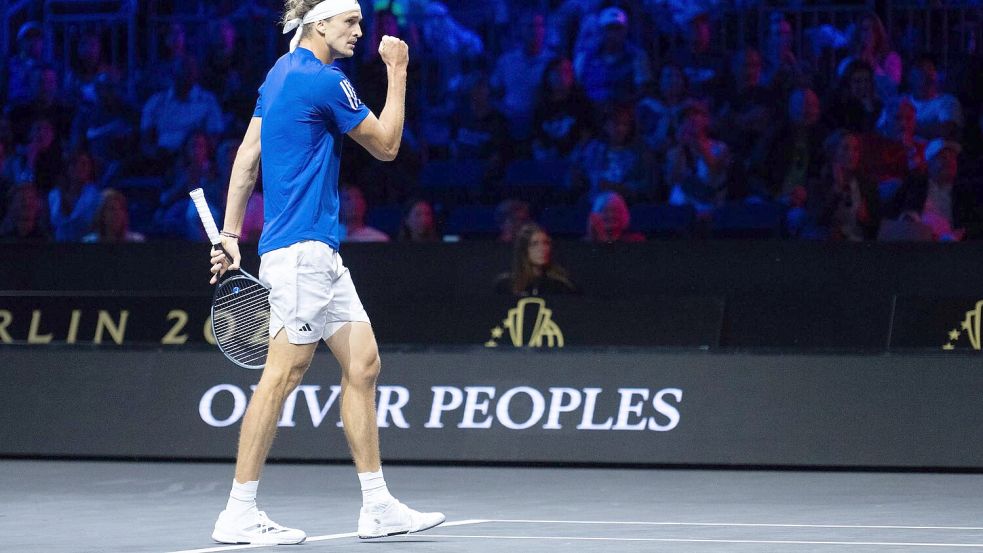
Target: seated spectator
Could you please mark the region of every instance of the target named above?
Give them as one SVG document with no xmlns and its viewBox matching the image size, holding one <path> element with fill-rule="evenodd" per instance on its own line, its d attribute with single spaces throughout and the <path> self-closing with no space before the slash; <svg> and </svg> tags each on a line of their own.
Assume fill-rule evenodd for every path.
<svg viewBox="0 0 983 553">
<path fill-rule="evenodd" d="M 129 217 L 126 197 L 117 190 L 107 189 L 102 192 L 102 201 L 93 224 L 93 231 L 82 238 L 82 243 L 124 243 L 145 242 L 144 235 L 129 230 Z"/>
<path fill-rule="evenodd" d="M 603 40 L 605 31 L 604 26 L 599 23 L 600 18 L 604 9 L 610 7 L 612 3 L 607 0 L 573 0 L 574 4 L 579 2 L 582 15 L 576 23 L 577 30 L 572 50 L 562 52 L 574 59 L 579 52 L 596 50 Z"/>
<path fill-rule="evenodd" d="M 803 208 L 811 182 L 819 178 L 823 164 L 822 147 L 827 134 L 821 123 L 821 110 L 819 98 L 811 89 L 802 88 L 791 92 L 788 103 L 788 118 L 786 122 L 776 127 L 755 150 L 748 162 L 749 193 L 753 196 L 779 201 L 791 207 Z"/>
<path fill-rule="evenodd" d="M 680 67 L 670 63 L 663 66 L 660 72 L 657 95 L 644 97 L 637 105 L 637 115 L 639 130 L 647 148 L 661 157 L 675 144 L 676 131 L 682 110 L 687 104 L 692 102 L 688 92 L 688 85 L 685 74 Z"/>
<path fill-rule="evenodd" d="M 703 104 L 696 103 L 689 106 L 683 111 L 676 138 L 677 145 L 668 152 L 666 164 L 666 184 L 670 187 L 669 200 L 670 205 L 692 205 L 696 210 L 699 217 L 706 218 L 711 216 L 712 211 L 726 200 L 728 194 L 727 179 L 730 162 L 729 148 L 722 142 L 710 138 L 708 131 L 710 124 L 710 116 Z"/>
<path fill-rule="evenodd" d="M 874 75 L 873 70 L 867 62 L 862 60 L 853 60 L 846 66 L 829 103 L 826 113 L 829 128 L 841 128 L 860 133 L 868 133 L 873 131 L 884 104 L 877 94 L 874 84 Z"/>
<path fill-rule="evenodd" d="M 459 108 L 460 98 L 466 94 L 476 78 L 480 60 L 486 51 L 483 42 L 479 36 L 457 22 L 443 3 L 435 1 L 425 2 L 419 19 L 421 44 L 420 53 L 423 88 L 425 95 L 419 103 L 421 107 L 421 133 L 428 150 L 435 158 L 449 147 L 452 116 Z"/>
<path fill-rule="evenodd" d="M 28 143 L 18 146 L 16 156 L 10 160 L 8 172 L 14 182 L 31 182 L 37 185 L 41 194 L 47 194 L 64 174 L 64 166 L 61 148 L 56 129 L 50 120 L 42 119 L 34 122 L 29 133 Z"/>
<path fill-rule="evenodd" d="M 508 136 L 508 124 L 506 119 L 491 103 L 489 82 L 485 79 L 479 79 L 472 89 L 469 103 L 455 116 L 452 127 L 452 135 L 451 152 L 453 157 L 460 159 L 478 159 L 487 161 L 490 173 L 500 172 L 504 168 L 506 148 Z"/>
<path fill-rule="evenodd" d="M 26 140 L 29 134 L 32 124 L 41 119 L 45 119 L 53 123 L 59 137 L 67 136 L 75 110 L 73 106 L 63 98 L 59 90 L 58 73 L 54 67 L 45 65 L 34 67 L 30 74 L 31 95 L 27 101 L 10 105 L 6 112 L 11 124 L 15 139 L 22 142 Z"/>
<path fill-rule="evenodd" d="M 202 188 L 216 221 L 222 220 L 218 208 L 222 203 L 221 193 L 224 187 L 219 178 L 218 169 L 213 159 L 212 147 L 208 136 L 201 132 L 194 132 L 188 138 L 182 155 L 168 175 L 168 187 L 161 192 L 159 205 L 154 217 L 155 233 L 165 237 L 176 238 L 194 241 L 202 241 L 207 239 L 196 210 L 188 194 L 191 190 Z"/>
<path fill-rule="evenodd" d="M 755 48 L 747 47 L 734 54 L 728 74 L 730 82 L 722 89 L 722 93 L 715 103 L 717 107 L 716 122 L 719 127 L 723 128 L 729 125 L 737 128 L 739 133 L 758 132 L 768 123 L 772 114 L 770 109 L 776 100 L 771 91 L 762 85 L 762 75 L 763 61 L 760 53 Z"/>
<path fill-rule="evenodd" d="M 766 40 L 766 45 L 763 49 L 763 61 L 762 84 L 780 97 L 785 98 L 795 89 L 809 86 L 812 72 L 805 62 L 799 60 L 794 51 L 795 35 L 791 24 L 780 12 L 775 12 L 770 17 L 768 34 Z"/>
<path fill-rule="evenodd" d="M 21 26 L 17 34 L 17 53 L 4 63 L 6 104 L 11 105 L 30 102 L 32 95 L 31 75 L 42 63 L 45 47 L 43 30 L 41 25 L 34 21 L 28 21 Z"/>
<path fill-rule="evenodd" d="M 630 107 L 622 106 L 613 109 L 605 119 L 603 136 L 588 142 L 573 155 L 573 186 L 575 190 L 586 190 L 590 198 L 605 190 L 613 190 L 632 198 L 650 198 L 655 195 L 654 174 L 651 157 L 645 150 L 643 143 L 638 139 L 635 127 L 635 115 Z"/>
<path fill-rule="evenodd" d="M 683 68 L 690 86 L 690 92 L 699 99 L 707 99 L 716 92 L 722 77 L 725 64 L 724 59 L 713 50 L 713 37 L 710 19 L 706 13 L 698 13 L 691 18 L 687 26 L 686 46 L 676 50 L 669 56 L 673 63 Z"/>
<path fill-rule="evenodd" d="M 518 230 L 528 223 L 532 223 L 532 218 L 529 204 L 520 200 L 508 199 L 499 203 L 495 212 L 495 218 L 500 230 L 498 242 L 511 243 L 515 240 Z"/>
<path fill-rule="evenodd" d="M 111 73 L 101 73 L 95 81 L 96 102 L 83 106 L 73 121 L 70 142 L 71 149 L 86 148 L 100 164 L 105 164 L 124 159 L 133 153 L 132 146 L 136 141 L 136 128 L 139 117 L 136 111 L 122 99 L 119 79 Z"/>
<path fill-rule="evenodd" d="M 175 84 L 177 74 L 181 71 L 180 67 L 188 56 L 186 30 L 183 24 L 175 22 L 170 24 L 167 28 L 164 44 L 164 49 L 160 58 L 154 65 L 143 69 L 137 82 L 140 86 L 139 97 L 144 98 L 169 89 Z"/>
<path fill-rule="evenodd" d="M 850 53 L 840 63 L 837 68 L 837 76 L 842 77 L 851 63 L 856 60 L 864 61 L 872 68 L 877 92 L 882 99 L 891 99 L 896 95 L 902 78 L 902 61 L 900 56 L 891 49 L 890 40 L 887 32 L 879 17 L 872 10 L 863 14 L 857 23 L 853 26 L 849 45 Z"/>
<path fill-rule="evenodd" d="M 715 135 L 729 147 L 734 161 L 731 168 L 733 172 L 732 177 L 741 186 L 746 181 L 747 161 L 755 147 L 760 144 L 768 130 L 774 126 L 773 121 L 778 112 L 772 109 L 777 102 L 771 91 L 761 85 L 762 65 L 762 58 L 756 49 L 748 47 L 734 55 L 731 68 L 732 87 L 728 87 L 723 95 L 717 101 L 718 108 L 714 120 Z"/>
<path fill-rule="evenodd" d="M 347 185 L 341 187 L 340 194 L 340 216 L 342 228 L 342 242 L 390 242 L 389 236 L 379 230 L 365 224 L 365 218 L 367 207 L 362 191 L 358 187 Z"/>
<path fill-rule="evenodd" d="M 574 59 L 574 70 L 587 95 L 588 99 L 602 109 L 608 105 L 634 102 L 646 92 L 652 81 L 652 74 L 646 54 L 628 41 L 628 17 L 624 11 L 616 7 L 610 7 L 603 10 L 598 17 L 597 23 L 603 30 L 603 36 L 598 46 L 588 50 L 578 52 Z"/>
<path fill-rule="evenodd" d="M 529 13 L 521 18 L 519 25 L 518 47 L 500 56 L 491 77 L 491 85 L 496 97 L 500 98 L 500 109 L 508 117 L 510 134 L 513 139 L 521 141 L 527 140 L 531 137 L 533 116 L 536 99 L 536 91 L 541 82 L 544 70 L 550 58 L 544 49 L 545 31 L 545 17 L 539 13 Z"/>
<path fill-rule="evenodd" d="M 16 186 L 9 190 L 6 199 L 8 206 L 6 213 L 0 225 L 0 237 L 6 240 L 40 242 L 48 241 L 50 237 L 43 201 L 39 191 L 35 185 L 28 183 Z"/>
<path fill-rule="evenodd" d="M 629 232 L 630 220 L 630 213 L 626 201 L 616 192 L 610 191 L 601 193 L 594 199 L 588 221 L 588 228 L 585 240 L 596 243 L 605 243 L 624 242 L 633 243 L 645 241 L 645 237 L 641 233 Z"/>
<path fill-rule="evenodd" d="M 514 242 L 512 266 L 511 272 L 499 275 L 495 284 L 495 292 L 500 293 L 509 293 L 519 296 L 535 296 L 576 293 L 577 289 L 563 268 L 552 262 L 552 241 L 548 234 L 538 225 L 531 223 L 523 226 L 519 231 Z"/>
<path fill-rule="evenodd" d="M 571 58 L 577 50 L 576 46 L 578 37 L 584 22 L 594 14 L 601 10 L 604 4 L 604 0 L 563 0 L 558 6 L 551 10 L 547 24 L 547 34 L 546 41 L 551 52 L 558 56 Z"/>
<path fill-rule="evenodd" d="M 849 34 L 830 23 L 823 23 L 815 21 L 802 28 L 801 34 L 802 56 L 814 68 L 823 68 L 812 72 L 809 86 L 815 90 L 828 91 L 835 87 L 835 83 L 839 80 L 836 76 L 836 72 L 827 69 L 834 67 L 839 60 L 839 54 L 849 46 Z"/>
<path fill-rule="evenodd" d="M 222 19 L 211 25 L 212 42 L 203 62 L 203 75 L 202 84 L 204 88 L 214 93 L 223 112 L 227 114 L 247 114 L 253 109 L 256 99 L 256 83 L 264 80 L 254 70 L 251 64 L 247 62 L 246 56 L 240 46 L 236 27 L 229 19 Z M 241 135 L 246 130 L 243 122 L 237 134 Z"/>
<path fill-rule="evenodd" d="M 533 149 L 533 158 L 542 161 L 568 159 L 577 146 L 583 143 L 590 132 L 590 106 L 583 92 L 575 81 L 572 64 L 567 58 L 554 58 L 546 67 L 535 95 L 536 103 L 534 110 Z"/>
<path fill-rule="evenodd" d="M 957 98 L 949 94 L 944 94 L 939 91 L 938 77 L 935 64 L 930 56 L 922 56 L 913 63 L 909 71 L 908 80 L 910 93 L 907 97 L 916 109 L 916 135 L 928 141 L 936 138 L 957 139 L 963 125 L 963 115 L 961 105 Z"/>
<path fill-rule="evenodd" d="M 72 63 L 72 68 L 68 70 L 64 80 L 64 89 L 67 97 L 77 104 L 82 103 L 93 104 L 97 102 L 96 79 L 102 74 L 113 72 L 113 68 L 103 60 L 102 42 L 99 35 L 91 32 L 86 32 L 79 39 L 76 51 L 76 56 Z"/>
<path fill-rule="evenodd" d="M 834 241 L 862 241 L 876 239 L 881 212 L 877 186 L 865 178 L 860 169 L 861 145 L 857 134 L 842 130 L 832 134 L 827 141 L 826 148 L 829 161 L 824 169 L 821 179 L 809 194 L 809 209 L 821 231 L 818 235 Z"/>
<path fill-rule="evenodd" d="M 101 195 L 95 183 L 95 167 L 91 156 L 85 152 L 77 152 L 68 160 L 68 177 L 60 179 L 60 184 L 51 191 L 48 196 L 51 223 L 55 240 L 59 242 L 78 242 L 90 229 L 101 202 Z"/>
<path fill-rule="evenodd" d="M 436 228 L 436 223 L 432 206 L 428 201 L 420 199 L 409 202 L 403 216 L 397 240 L 401 242 L 414 242 L 419 243 L 438 242 L 442 239 Z"/>
<path fill-rule="evenodd" d="M 934 241 L 958 241 L 979 238 L 981 229 L 981 208 L 972 189 L 958 181 L 958 156 L 961 151 L 960 144 L 935 138 L 927 147 L 925 154 L 928 165 L 927 175 L 914 175 L 908 179 L 899 195 L 902 215 L 918 221 L 929 229 Z"/>
<path fill-rule="evenodd" d="M 877 125 L 877 134 L 867 135 L 863 155 L 864 172 L 875 182 L 896 181 L 904 180 L 910 172 L 923 173 L 927 170 L 924 155 L 926 142 L 915 135 L 915 108 L 907 98 L 897 97 L 885 106 Z"/>
<path fill-rule="evenodd" d="M 200 130 L 214 136 L 220 134 L 224 129 L 224 119 L 215 96 L 198 85 L 199 77 L 197 63 L 193 58 L 185 58 L 176 68 L 175 82 L 170 88 L 151 97 L 144 106 L 141 121 L 141 129 L 145 151 L 151 157 L 169 156 L 178 153 L 192 132 Z"/>
</svg>

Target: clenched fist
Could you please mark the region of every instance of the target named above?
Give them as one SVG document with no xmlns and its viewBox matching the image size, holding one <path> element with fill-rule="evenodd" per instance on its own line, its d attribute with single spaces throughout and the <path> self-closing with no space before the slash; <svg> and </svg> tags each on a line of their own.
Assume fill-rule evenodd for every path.
<svg viewBox="0 0 983 553">
<path fill-rule="evenodd" d="M 386 65 L 391 68 L 406 68 L 409 60 L 408 47 L 407 43 L 395 37 L 384 35 L 379 46 L 379 53 L 381 58 Z"/>
</svg>

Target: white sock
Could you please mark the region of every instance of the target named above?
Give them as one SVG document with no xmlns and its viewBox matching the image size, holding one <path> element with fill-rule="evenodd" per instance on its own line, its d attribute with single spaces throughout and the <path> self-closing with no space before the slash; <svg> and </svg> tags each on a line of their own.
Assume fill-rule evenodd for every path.
<svg viewBox="0 0 983 553">
<path fill-rule="evenodd" d="M 240 514 L 256 506 L 256 500 L 258 485 L 258 481 L 251 481 L 244 483 L 239 483 L 234 479 L 226 509 L 231 514 Z"/>
<path fill-rule="evenodd" d="M 378 472 L 357 473 L 360 480 L 364 507 L 375 506 L 386 506 L 394 499 L 389 492 L 383 474 L 381 467 Z"/>
</svg>

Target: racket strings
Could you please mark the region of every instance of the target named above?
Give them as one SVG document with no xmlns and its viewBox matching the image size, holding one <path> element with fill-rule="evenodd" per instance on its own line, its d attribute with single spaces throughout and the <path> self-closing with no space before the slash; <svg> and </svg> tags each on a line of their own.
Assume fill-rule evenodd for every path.
<svg viewBox="0 0 983 553">
<path fill-rule="evenodd" d="M 230 290 L 222 290 L 216 298 L 214 302 L 216 308 L 221 308 L 228 304 L 236 302 L 240 302 L 246 299 L 258 297 L 264 299 L 268 298 L 268 290 L 258 285 L 241 288 L 237 290 L 235 286 L 230 286 Z"/>
<path fill-rule="evenodd" d="M 252 299 L 246 298 L 232 305 L 216 306 L 215 311 L 223 314 L 228 313 L 235 315 L 246 314 L 247 312 L 260 313 L 267 310 L 268 300 L 268 296 L 264 296 Z M 216 325 L 227 322 L 227 318 L 220 321 L 216 321 Z"/>
<path fill-rule="evenodd" d="M 268 348 L 269 322 L 269 290 L 249 278 L 233 277 L 222 284 L 216 292 L 213 302 L 212 317 L 213 332 L 215 339 L 223 353 L 236 363 L 251 368 L 260 368 L 264 363 Z"/>
</svg>

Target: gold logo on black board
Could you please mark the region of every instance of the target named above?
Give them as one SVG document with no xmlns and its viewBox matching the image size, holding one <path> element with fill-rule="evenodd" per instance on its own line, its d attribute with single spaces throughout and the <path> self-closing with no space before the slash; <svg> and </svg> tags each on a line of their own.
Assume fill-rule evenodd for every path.
<svg viewBox="0 0 983 553">
<path fill-rule="evenodd" d="M 497 347 L 507 331 L 509 339 L 514 347 L 544 347 L 544 340 L 546 348 L 564 348 L 564 339 L 562 331 L 556 322 L 552 320 L 553 311 L 546 307 L 545 299 L 534 297 L 520 299 L 515 308 L 510 309 L 501 324 L 491 329 L 491 338 L 485 343 L 485 347 Z M 527 340 L 526 335 L 526 321 L 532 321 L 532 326 Z"/>
<path fill-rule="evenodd" d="M 983 300 L 977 302 L 974 309 L 967 311 L 959 329 L 953 329 L 948 332 L 948 340 L 941 348 L 946 351 L 953 350 L 961 337 L 966 336 L 973 350 L 981 351 L 981 315 L 983 315 Z"/>
</svg>

